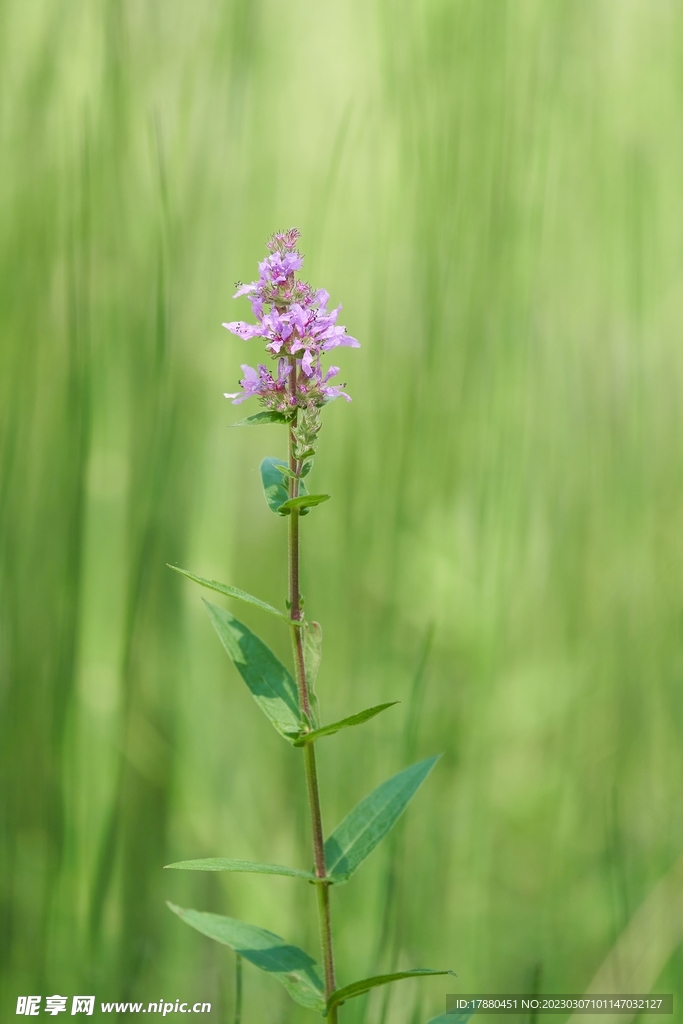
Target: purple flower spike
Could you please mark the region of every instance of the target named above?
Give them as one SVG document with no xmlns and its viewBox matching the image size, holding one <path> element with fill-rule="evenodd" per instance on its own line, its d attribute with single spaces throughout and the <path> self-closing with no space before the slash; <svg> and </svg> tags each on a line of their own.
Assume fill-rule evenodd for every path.
<svg viewBox="0 0 683 1024">
<path fill-rule="evenodd" d="M 323 353 L 342 346 L 357 348 L 360 343 L 336 322 L 342 305 L 328 311 L 329 293 L 324 289 L 313 290 L 309 284 L 295 277 L 303 264 L 303 257 L 296 249 L 300 233 L 295 229 L 273 234 L 267 245 L 270 254 L 259 264 L 258 281 L 238 285 L 234 297 L 248 296 L 257 323 L 253 324 L 237 321 L 222 324 L 226 329 L 245 340 L 257 337 L 264 338 L 266 351 L 279 360 L 276 377 L 262 363 L 256 369 L 245 364 L 242 368 L 244 376 L 240 382 L 241 392 L 225 395 L 236 404 L 256 396 L 267 409 L 276 410 L 294 418 L 299 408 L 310 418 L 326 403 L 338 397 L 351 401 L 342 387 L 327 383 L 340 372 L 337 366 L 330 367 L 325 374 L 320 361 Z"/>
</svg>

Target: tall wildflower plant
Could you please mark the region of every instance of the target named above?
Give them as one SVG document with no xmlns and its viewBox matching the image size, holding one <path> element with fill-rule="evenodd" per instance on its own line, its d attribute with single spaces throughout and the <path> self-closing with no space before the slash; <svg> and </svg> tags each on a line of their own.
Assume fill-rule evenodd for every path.
<svg viewBox="0 0 683 1024">
<path fill-rule="evenodd" d="M 287 521 L 289 594 L 284 612 L 236 588 L 172 566 L 189 579 L 224 596 L 245 602 L 281 619 L 290 629 L 294 678 L 267 646 L 230 612 L 207 601 L 206 608 L 222 644 L 261 710 L 284 740 L 301 750 L 308 797 L 313 865 L 311 870 L 223 858 L 183 861 L 168 867 L 187 870 L 245 872 L 291 876 L 312 883 L 316 893 L 322 967 L 306 952 L 263 928 L 224 916 L 168 905 L 182 920 L 204 934 L 232 948 L 241 957 L 277 978 L 297 1003 L 337 1023 L 340 1006 L 378 986 L 410 977 L 453 973 L 422 968 L 365 978 L 340 987 L 337 982 L 330 891 L 346 882 L 391 829 L 433 767 L 438 757 L 423 759 L 384 782 L 358 804 L 326 839 L 324 834 L 316 758 L 316 743 L 345 729 L 361 725 L 397 702 L 379 704 L 329 724 L 324 724 L 314 686 L 322 652 L 322 630 L 318 622 L 306 620 L 300 588 L 300 534 L 302 518 L 331 497 L 327 494 L 309 493 L 306 484 L 316 453 L 323 408 L 335 398 L 351 399 L 342 386 L 331 383 L 339 372 L 338 366 L 322 366 L 327 353 L 342 346 L 359 347 L 359 342 L 337 323 L 340 307 L 328 311 L 329 293 L 315 289 L 297 276 L 304 261 L 297 249 L 299 234 L 295 229 L 276 234 L 266 243 L 270 253 L 259 265 L 259 281 L 239 286 L 235 297 L 249 297 L 256 324 L 237 321 L 222 325 L 242 339 L 263 339 L 272 364 L 244 365 L 240 391 L 226 395 L 236 405 L 255 397 L 263 408 L 235 425 L 282 424 L 287 437 L 288 459 L 265 458 L 260 465 L 265 498 L 272 512 Z"/>
</svg>

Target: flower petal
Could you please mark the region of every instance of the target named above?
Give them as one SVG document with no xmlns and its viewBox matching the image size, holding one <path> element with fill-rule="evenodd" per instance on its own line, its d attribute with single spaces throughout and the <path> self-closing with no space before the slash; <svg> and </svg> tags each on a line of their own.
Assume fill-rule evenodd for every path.
<svg viewBox="0 0 683 1024">
<path fill-rule="evenodd" d="M 252 282 L 252 283 L 240 285 L 232 298 L 237 298 L 241 296 L 249 294 L 256 291 L 258 286 L 256 282 Z"/>
<path fill-rule="evenodd" d="M 262 331 L 261 325 L 252 325 L 242 321 L 235 321 L 237 322 L 224 323 L 221 325 L 232 333 L 244 339 L 248 339 L 257 336 L 261 335 Z"/>
<path fill-rule="evenodd" d="M 305 374 L 309 377 L 313 375 L 313 352 L 309 349 L 307 349 L 304 354 L 302 361 L 302 369 Z"/>
</svg>

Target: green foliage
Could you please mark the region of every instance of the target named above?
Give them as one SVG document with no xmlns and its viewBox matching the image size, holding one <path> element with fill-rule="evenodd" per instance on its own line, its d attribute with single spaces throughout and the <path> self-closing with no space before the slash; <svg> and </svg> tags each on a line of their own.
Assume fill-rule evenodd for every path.
<svg viewBox="0 0 683 1024">
<path fill-rule="evenodd" d="M 299 735 L 301 727 L 301 719 L 296 685 L 289 672 L 262 641 L 230 613 L 204 600 L 212 622 L 225 649 L 249 688 L 255 700 L 276 729 L 283 737 L 291 741 Z"/>
<path fill-rule="evenodd" d="M 300 878 L 315 884 L 344 884 L 347 880 L 346 876 L 329 874 L 323 879 L 319 878 L 315 873 L 273 864 L 268 864 L 229 858 L 205 858 L 178 862 L 166 865 L 165 869 L 197 871 L 243 873 L 275 875 Z"/>
<path fill-rule="evenodd" d="M 205 579 L 179 567 L 169 564 L 169 568 L 204 587 L 252 605 L 277 616 L 289 622 L 289 616 L 267 603 L 237 588 L 212 580 Z"/>
<path fill-rule="evenodd" d="M 284 415 L 276 411 L 267 410 L 263 410 L 228 426 L 232 427 L 253 426 L 271 424 L 289 424 L 289 419 Z"/>
<path fill-rule="evenodd" d="M 265 498 L 271 511 L 278 514 L 280 506 L 288 500 L 289 495 L 285 480 L 283 478 L 283 471 L 288 469 L 287 464 L 281 460 L 272 457 L 268 457 L 263 459 L 260 465 L 260 470 Z"/>
<path fill-rule="evenodd" d="M 393 701 L 377 705 L 331 724 L 316 729 L 294 741 L 294 746 L 302 746 L 308 743 L 313 742 L 323 737 L 335 734 L 341 730 L 366 722 L 388 708 L 400 702 Z"/>
<path fill-rule="evenodd" d="M 214 940 L 229 946 L 245 959 L 260 969 L 273 975 L 284 986 L 295 1001 L 306 1008 L 321 1011 L 325 1009 L 323 987 L 317 962 L 298 947 L 287 943 L 277 935 L 253 925 L 225 916 L 182 908 L 168 902 L 169 908 L 191 927 Z"/>
<path fill-rule="evenodd" d="M 3 721 L 0 743 L 0 991 L 79 991 L 95 975 L 103 992 L 158 997 L 160 979 L 214 999 L 218 965 L 175 948 L 160 910 L 165 895 L 198 906 L 214 876 L 159 871 L 189 849 L 220 851 L 238 834 L 259 847 L 266 826 L 285 861 L 303 799 L 292 750 L 265 737 L 259 715 L 236 721 L 215 669 L 219 652 L 206 642 L 165 563 L 227 566 L 216 574 L 264 595 L 284 570 L 275 516 L 264 533 L 256 466 L 265 450 L 283 452 L 286 429 L 225 431 L 238 412 L 220 396 L 260 354 L 219 327 L 221 319 L 252 319 L 247 300 L 230 301 L 232 281 L 247 274 L 271 225 L 300 224 L 312 283 L 327 286 L 364 347 L 343 362 L 353 406 L 330 405 L 320 437 L 333 503 L 315 517 L 303 576 L 309 605 L 334 632 L 334 649 L 317 685 L 334 695 L 335 716 L 399 696 L 405 703 L 386 724 L 400 732 L 417 648 L 427 620 L 439 623 L 417 741 L 421 752 L 446 749 L 452 769 L 420 797 L 425 812 L 394 871 L 363 873 L 335 908 L 335 931 L 350 979 L 385 969 L 366 963 L 355 937 L 385 885 L 402 926 L 390 930 L 400 963 L 439 963 L 442 949 L 455 949 L 474 986 L 528 977 L 541 956 L 548 987 L 568 992 L 583 984 L 683 843 L 679 806 L 683 743 L 680 673 L 683 555 L 680 539 L 683 348 L 680 343 L 680 62 L 683 10 L 680 4 L 423 1 L 396 12 L 389 0 L 363 5 L 262 4 L 248 0 L 147 3 L 38 3 L 3 3 L 2 118 L 0 356 L 0 632 Z M 319 752 L 329 827 L 352 806 L 371 769 L 381 779 L 421 756 L 399 758 L 389 736 L 368 755 L 360 732 Z M 309 1014 L 247 986 L 244 1023 L 302 1024 Z M 268 923 L 256 882 L 221 876 L 233 913 Z M 680 957 L 673 953 L 659 983 L 681 997 Z M 280 933 L 294 936 L 300 907 L 289 899 L 279 910 Z M 254 797 L 273 790 L 266 824 L 251 818 Z M 342 1009 L 343 1024 L 361 1024 L 362 999 Z M 439 978 L 421 1021 L 442 1007 Z M 284 52 L 292 73 L 271 77 Z M 299 115 L 307 124 L 292 159 Z"/>
<path fill-rule="evenodd" d="M 316 875 L 312 872 L 271 864 L 266 864 L 236 859 L 220 858 L 208 858 L 196 860 L 188 860 L 170 864 L 165 866 L 168 869 L 172 869 L 196 871 L 223 871 L 241 873 L 249 873 L 286 876 L 301 878 L 311 881 L 316 881 Z"/>
<path fill-rule="evenodd" d="M 430 1020 L 427 1024 L 467 1024 L 467 1023 L 473 1015 L 473 1012 L 467 1012 L 463 1013 L 443 1014 Z"/>
<path fill-rule="evenodd" d="M 287 507 L 290 500 L 286 483 L 283 477 L 287 477 L 290 473 L 287 463 L 273 457 L 267 457 L 262 460 L 260 470 L 265 498 L 271 511 L 279 515 L 288 515 L 290 510 L 282 511 L 283 507 Z M 303 499 L 307 494 L 305 484 L 301 481 L 299 485 L 300 494 Z M 307 514 L 305 507 L 300 514 Z"/>
<path fill-rule="evenodd" d="M 299 475 L 295 472 L 286 464 L 284 462 L 274 461 L 273 464 L 275 469 L 284 477 L 292 479 L 298 479 Z"/>
<path fill-rule="evenodd" d="M 363 861 L 375 848 L 396 822 L 419 787 L 432 769 L 438 759 L 438 755 L 426 759 L 403 770 L 381 784 L 349 813 L 325 842 L 325 853 L 327 868 L 330 874 L 351 876 Z"/>
<path fill-rule="evenodd" d="M 312 468 L 314 459 L 310 459 L 305 462 L 301 468 L 301 472 L 297 474 L 284 463 L 275 463 L 275 468 L 284 476 L 297 479 L 306 477 Z"/>
<path fill-rule="evenodd" d="M 448 970 L 415 969 L 406 971 L 395 972 L 382 975 L 378 975 L 360 980 L 335 991 L 327 1001 L 327 1009 L 355 997 L 365 994 L 373 988 L 383 986 L 400 980 L 424 976 L 445 975 L 455 976 L 455 972 Z"/>
<path fill-rule="evenodd" d="M 303 460 L 311 458 L 315 455 L 318 435 L 321 428 L 320 408 L 314 406 L 300 411 L 297 424 L 293 431 L 294 443 L 294 455 L 297 460 Z"/>
<path fill-rule="evenodd" d="M 288 514 L 292 511 L 297 510 L 301 512 L 311 507 L 316 506 L 330 499 L 332 495 L 326 494 L 314 494 L 310 495 L 302 495 L 296 498 L 289 499 L 279 506 L 277 510 L 279 514 Z"/>
</svg>

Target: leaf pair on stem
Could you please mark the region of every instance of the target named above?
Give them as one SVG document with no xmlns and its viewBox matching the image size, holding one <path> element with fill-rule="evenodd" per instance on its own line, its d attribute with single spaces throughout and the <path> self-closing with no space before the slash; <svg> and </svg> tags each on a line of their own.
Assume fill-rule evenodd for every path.
<svg viewBox="0 0 683 1024">
<path fill-rule="evenodd" d="M 313 871 L 228 858 L 189 860 L 168 865 L 169 869 L 265 874 L 301 878 L 313 884 L 343 885 L 392 828 L 439 758 L 435 755 L 406 768 L 378 786 L 353 809 L 325 841 L 326 878 L 320 880 Z M 254 633 L 229 612 L 205 600 L 209 616 L 221 642 L 261 710 L 281 736 L 298 747 L 365 722 L 399 702 L 386 702 L 338 721 L 312 730 L 301 718 L 296 685 L 289 671 Z M 307 953 L 264 930 L 224 916 L 181 908 L 169 903 L 169 907 L 184 921 L 207 936 L 230 946 L 248 961 L 277 977 L 294 999 L 302 1005 L 326 1014 L 332 1006 L 392 981 L 429 974 L 449 974 L 453 972 L 422 969 L 372 977 L 337 990 L 327 1003 L 317 964 Z M 291 623 L 289 617 L 269 604 L 234 587 L 201 577 L 175 566 L 169 567 L 204 587 L 252 605 Z M 317 622 L 311 628 L 301 624 L 314 639 L 307 644 L 311 682 L 315 677 L 320 659 L 321 632 Z"/>
<path fill-rule="evenodd" d="M 369 720 L 398 702 L 385 702 L 326 725 L 321 724 L 314 684 L 322 654 L 322 630 L 318 623 L 294 617 L 237 588 L 170 566 L 176 571 L 207 589 L 244 602 L 283 620 L 290 626 L 303 657 L 309 713 L 303 712 L 296 680 L 263 641 L 226 609 L 205 601 L 208 614 L 221 642 L 261 710 L 279 734 L 295 747 L 311 747 L 317 741 Z M 303 879 L 316 886 L 323 899 L 329 887 L 345 883 L 393 827 L 439 758 L 435 755 L 410 766 L 383 782 L 351 810 L 323 844 L 324 871 L 306 870 L 279 865 L 224 858 L 187 860 L 168 865 L 171 869 L 266 874 Z M 261 928 L 225 916 L 182 908 L 169 902 L 170 909 L 193 928 L 233 949 L 237 954 L 278 979 L 296 1002 L 336 1021 L 338 1007 L 346 1001 L 392 981 L 429 975 L 446 975 L 454 972 L 420 968 L 369 977 L 343 987 L 325 986 L 318 963 L 303 950 Z M 297 474 L 283 461 L 269 457 L 260 464 L 263 487 L 268 507 L 278 516 L 302 516 L 331 496 L 308 494 L 302 479 L 312 463 L 295 463 Z M 263 412 L 242 422 L 247 425 L 274 421 L 275 413 Z M 296 477 L 295 497 L 290 497 L 289 478 Z"/>
</svg>

